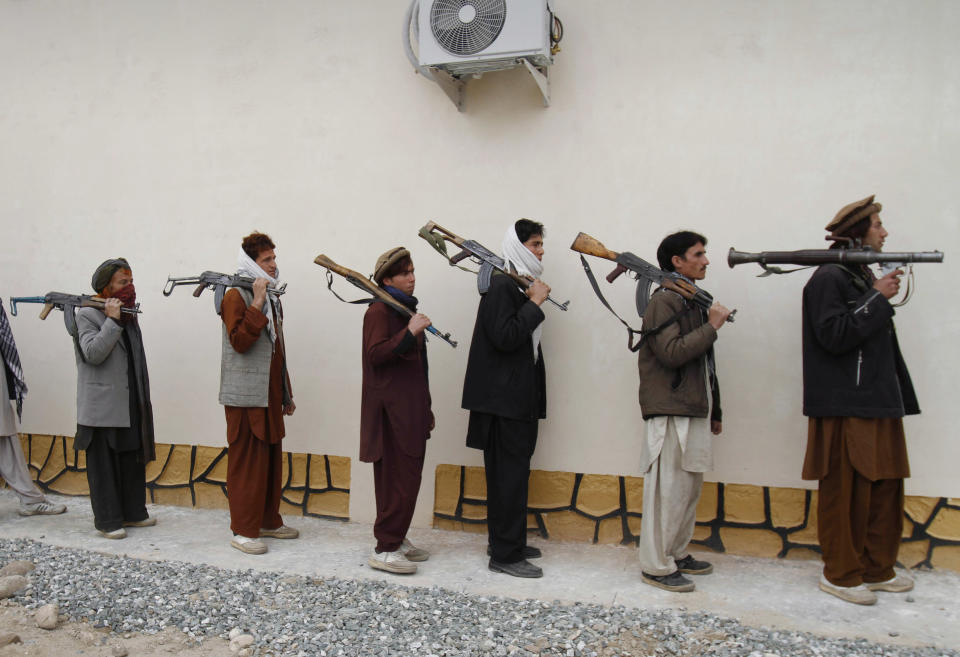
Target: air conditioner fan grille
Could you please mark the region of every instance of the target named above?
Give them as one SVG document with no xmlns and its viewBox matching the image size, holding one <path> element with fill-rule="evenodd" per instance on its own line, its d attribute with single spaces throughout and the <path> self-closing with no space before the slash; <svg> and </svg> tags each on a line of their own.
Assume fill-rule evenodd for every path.
<svg viewBox="0 0 960 657">
<path fill-rule="evenodd" d="M 438 43 L 447 51 L 455 55 L 469 55 L 477 53 L 489 47 L 498 37 L 504 24 L 506 11 L 505 0 L 435 0 L 431 8 L 430 17 L 431 30 Z"/>
</svg>

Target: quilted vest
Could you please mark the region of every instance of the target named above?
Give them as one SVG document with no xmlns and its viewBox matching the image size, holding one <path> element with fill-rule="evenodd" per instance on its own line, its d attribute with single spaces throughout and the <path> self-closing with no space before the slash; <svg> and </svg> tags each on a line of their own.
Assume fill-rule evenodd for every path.
<svg viewBox="0 0 960 657">
<path fill-rule="evenodd" d="M 267 407 L 270 369 L 273 352 L 273 344 L 270 339 L 268 330 L 264 328 L 260 337 L 246 353 L 238 353 L 230 343 L 226 325 L 222 321 L 222 352 L 219 403 L 223 405 L 242 407 Z M 253 297 L 252 292 L 239 288 L 233 288 L 239 292 L 248 306 L 252 303 Z"/>
</svg>

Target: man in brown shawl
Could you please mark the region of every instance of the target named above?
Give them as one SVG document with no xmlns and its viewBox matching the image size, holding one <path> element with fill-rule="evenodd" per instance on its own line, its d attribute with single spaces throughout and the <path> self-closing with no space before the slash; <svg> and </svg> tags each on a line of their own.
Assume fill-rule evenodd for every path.
<svg viewBox="0 0 960 657">
<path fill-rule="evenodd" d="M 278 285 L 278 270 L 274 244 L 267 234 L 254 232 L 243 239 L 238 256 L 238 274 L 255 280 L 251 289 L 229 288 L 223 298 L 221 316 L 223 324 L 222 343 L 220 402 L 224 407 L 227 427 L 228 455 L 227 483 L 233 547 L 248 554 L 264 554 L 268 547 L 260 538 L 293 539 L 299 536 L 298 530 L 285 525 L 279 513 L 282 487 L 282 440 L 285 435 L 284 416 L 293 414 L 295 410 L 287 367 L 283 334 L 283 312 L 279 298 L 268 295 L 268 284 Z"/>
<path fill-rule="evenodd" d="M 877 602 L 875 591 L 904 592 L 913 589 L 913 580 L 894 571 L 903 524 L 904 478 L 910 476 L 902 417 L 920 412 L 909 374 L 900 351 L 892 319 L 895 311 L 889 300 L 899 292 L 899 269 L 878 279 L 867 266 L 829 264 L 818 267 L 803 290 L 803 340 L 804 414 L 809 417 L 808 442 L 802 478 L 819 480 L 818 533 L 824 564 L 819 588 L 848 602 L 867 605 Z M 825 228 L 838 238 L 834 248 L 843 248 L 858 243 L 880 252 L 887 234 L 880 217 L 881 205 L 872 196 L 845 206 Z"/>
<path fill-rule="evenodd" d="M 149 517 L 145 505 L 145 464 L 155 458 L 153 418 L 147 368 L 141 332 L 136 314 L 122 314 L 121 308 L 135 306 L 136 296 L 131 268 L 124 258 L 104 261 L 93 274 L 91 284 L 93 289 L 105 302 L 104 310 L 84 306 L 76 311 L 75 351 L 78 373 L 76 450 L 85 450 L 87 475 L 95 526 L 104 537 L 120 540 L 126 536 L 125 527 L 143 527 L 155 525 L 157 519 Z"/>
</svg>

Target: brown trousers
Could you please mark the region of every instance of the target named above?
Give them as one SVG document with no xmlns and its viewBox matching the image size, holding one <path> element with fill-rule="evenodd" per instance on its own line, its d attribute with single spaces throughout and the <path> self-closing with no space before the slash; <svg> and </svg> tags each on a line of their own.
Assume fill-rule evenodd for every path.
<svg viewBox="0 0 960 657">
<path fill-rule="evenodd" d="M 869 480 L 854 469 L 844 440 L 834 440 L 830 448 L 828 473 L 819 482 L 818 517 L 818 534 L 824 562 L 823 574 L 828 581 L 839 586 L 855 586 L 865 582 L 880 582 L 893 578 L 903 525 L 904 487 L 902 478 Z"/>
<path fill-rule="evenodd" d="M 398 446 L 392 436 L 390 424 L 385 422 L 381 459 L 373 463 L 375 492 L 377 515 L 374 527 L 374 535 L 377 540 L 376 552 L 391 552 L 400 548 L 412 521 L 421 482 L 424 457 L 414 457 L 407 454 Z"/>
<path fill-rule="evenodd" d="M 237 434 L 229 443 L 228 452 L 227 488 L 232 530 L 234 534 L 257 539 L 261 529 L 276 529 L 284 524 L 279 512 L 282 490 L 282 446 L 280 442 L 271 444 L 259 439 L 252 432 L 245 413 Z"/>
</svg>

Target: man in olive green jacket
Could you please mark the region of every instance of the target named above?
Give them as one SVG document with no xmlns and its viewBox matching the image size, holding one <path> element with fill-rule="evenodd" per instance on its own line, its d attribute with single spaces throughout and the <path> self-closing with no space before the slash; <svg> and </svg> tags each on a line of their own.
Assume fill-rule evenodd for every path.
<svg viewBox="0 0 960 657">
<path fill-rule="evenodd" d="M 641 451 L 641 469 L 645 475 L 639 554 L 644 582 L 671 591 L 693 591 L 694 583 L 682 575 L 712 573 L 712 564 L 694 559 L 687 549 L 694 530 L 697 504 L 705 471 L 712 469 L 712 435 L 718 435 L 722 431 L 719 392 L 712 346 L 731 311 L 716 303 L 707 312 L 671 291 L 660 287 L 652 296 L 643 318 L 643 338 L 638 354 L 640 381 L 640 404 L 645 423 L 645 436 Z M 661 243 L 657 253 L 659 266 L 666 271 L 675 272 L 691 283 L 704 278 L 709 261 L 705 250 L 706 238 L 689 230 L 667 236 Z"/>
</svg>

